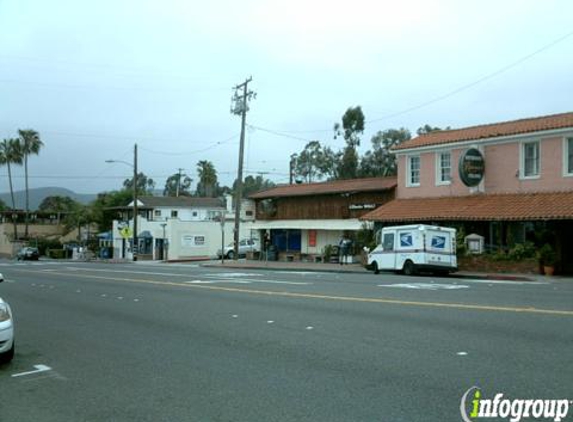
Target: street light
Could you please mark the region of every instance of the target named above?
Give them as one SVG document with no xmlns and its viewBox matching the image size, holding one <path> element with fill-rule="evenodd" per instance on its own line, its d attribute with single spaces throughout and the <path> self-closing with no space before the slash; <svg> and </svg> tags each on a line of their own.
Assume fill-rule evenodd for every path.
<svg viewBox="0 0 573 422">
<path fill-rule="evenodd" d="M 126 161 L 120 160 L 106 160 L 106 163 L 120 163 L 125 164 L 133 168 L 134 173 L 133 178 L 133 215 L 134 219 L 133 228 L 133 246 L 132 244 L 133 261 L 137 261 L 137 250 L 138 246 L 137 229 L 138 202 L 137 181 L 137 145 L 135 142 L 134 147 L 134 159 L 133 164 Z"/>
</svg>

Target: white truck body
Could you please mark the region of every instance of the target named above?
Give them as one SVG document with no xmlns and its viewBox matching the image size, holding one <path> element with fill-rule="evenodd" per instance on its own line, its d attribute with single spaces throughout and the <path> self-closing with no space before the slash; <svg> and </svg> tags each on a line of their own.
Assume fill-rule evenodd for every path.
<svg viewBox="0 0 573 422">
<path fill-rule="evenodd" d="M 420 270 L 424 270 L 445 273 L 457 271 L 456 242 L 456 230 L 452 228 L 419 224 L 421 225 L 410 225 L 385 227 L 376 234 L 377 247 L 368 254 L 368 267 L 376 273 L 381 270 L 387 270 L 402 271 L 407 274 L 412 274 Z"/>
</svg>

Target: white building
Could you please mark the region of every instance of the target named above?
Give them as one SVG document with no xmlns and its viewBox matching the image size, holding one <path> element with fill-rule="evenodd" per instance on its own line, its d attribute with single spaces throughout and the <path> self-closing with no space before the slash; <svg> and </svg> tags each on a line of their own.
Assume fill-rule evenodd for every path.
<svg viewBox="0 0 573 422">
<path fill-rule="evenodd" d="M 189 197 L 146 197 L 138 199 L 138 208 L 137 235 L 138 239 L 137 258 L 143 260 L 179 260 L 206 259 L 214 257 L 223 244 L 233 243 L 234 219 L 234 209 L 232 205 L 232 198 L 229 194 L 225 199 Z M 120 208 L 121 219 L 113 221 L 113 258 L 132 259 L 133 216 L 133 202 L 127 206 Z M 254 203 L 249 200 L 242 200 L 241 211 L 240 239 L 256 237 L 258 232 L 250 230 L 254 217 Z M 220 224 L 222 216 L 224 224 Z"/>
</svg>

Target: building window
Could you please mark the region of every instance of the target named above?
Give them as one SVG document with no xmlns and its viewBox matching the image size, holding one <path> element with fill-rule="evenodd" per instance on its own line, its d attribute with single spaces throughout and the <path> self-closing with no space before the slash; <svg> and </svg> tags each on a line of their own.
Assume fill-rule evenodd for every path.
<svg viewBox="0 0 573 422">
<path fill-rule="evenodd" d="M 540 145 L 538 141 L 534 142 L 527 142 L 522 144 L 522 169 L 521 173 L 523 177 L 528 178 L 538 177 L 540 168 Z"/>
<path fill-rule="evenodd" d="M 567 176 L 573 176 L 573 138 L 566 138 L 564 141 L 564 174 Z"/>
<path fill-rule="evenodd" d="M 437 171 L 436 178 L 437 185 L 451 184 L 451 153 L 449 152 L 437 153 L 436 167 Z"/>
<path fill-rule="evenodd" d="M 251 210 L 246 210 L 245 213 L 245 215 L 251 217 L 249 216 L 253 216 L 253 211 Z"/>
<path fill-rule="evenodd" d="M 193 211 L 192 214 L 193 217 L 197 217 L 198 214 L 197 211 Z"/>
<path fill-rule="evenodd" d="M 420 156 L 408 156 L 407 177 L 407 186 L 420 186 Z"/>
<path fill-rule="evenodd" d="M 171 217 L 173 218 L 177 218 L 178 216 L 178 211 L 176 210 L 172 210 L 171 213 Z"/>
<path fill-rule="evenodd" d="M 154 210 L 154 217 L 161 217 L 161 210 Z"/>
</svg>

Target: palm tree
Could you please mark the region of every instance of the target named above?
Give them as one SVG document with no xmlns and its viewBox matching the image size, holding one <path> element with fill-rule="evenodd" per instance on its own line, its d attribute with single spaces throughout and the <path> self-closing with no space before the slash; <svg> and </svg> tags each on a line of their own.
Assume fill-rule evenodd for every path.
<svg viewBox="0 0 573 422">
<path fill-rule="evenodd" d="M 23 154 L 25 174 L 25 195 L 26 201 L 25 212 L 25 237 L 28 238 L 29 210 L 29 198 L 28 175 L 28 156 L 33 154 L 38 155 L 43 143 L 40 139 L 39 133 L 31 129 L 19 130 L 18 131 L 20 137 L 22 154 Z"/>
<path fill-rule="evenodd" d="M 12 211 L 16 210 L 12 179 L 11 168 L 11 164 L 22 164 L 23 156 L 20 146 L 21 146 L 18 139 L 4 139 L 0 144 L 0 165 L 6 165 L 8 170 L 8 175 L 12 206 Z M 15 218 L 13 218 L 14 228 L 14 240 L 17 240 L 17 222 Z"/>
<path fill-rule="evenodd" d="M 214 189 L 217 183 L 217 173 L 214 166 L 212 162 L 206 160 L 202 160 L 197 163 L 197 170 L 201 189 L 198 188 L 198 194 L 208 197 L 212 197 L 214 193 Z"/>
</svg>

